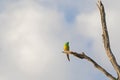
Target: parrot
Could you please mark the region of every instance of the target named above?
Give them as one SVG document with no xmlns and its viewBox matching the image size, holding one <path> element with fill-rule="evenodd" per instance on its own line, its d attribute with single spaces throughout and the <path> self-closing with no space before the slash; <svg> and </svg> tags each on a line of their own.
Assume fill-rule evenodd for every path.
<svg viewBox="0 0 120 80">
<path fill-rule="evenodd" d="M 70 50 L 69 43 L 70 42 L 66 42 L 64 45 L 64 51 L 69 51 Z M 66 54 L 67 56 L 68 61 L 70 61 L 69 54 Z"/>
</svg>

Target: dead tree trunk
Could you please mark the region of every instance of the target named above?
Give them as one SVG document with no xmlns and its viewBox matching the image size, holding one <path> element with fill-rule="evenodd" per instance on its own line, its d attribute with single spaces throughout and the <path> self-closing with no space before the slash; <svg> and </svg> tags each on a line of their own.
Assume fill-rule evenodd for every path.
<svg viewBox="0 0 120 80">
<path fill-rule="evenodd" d="M 105 13 L 104 6 L 101 1 L 100 2 L 99 0 L 97 5 L 99 9 L 101 17 L 101 21 L 103 34 L 102 35 L 104 43 L 104 47 L 107 55 L 116 72 L 118 76 L 119 79 L 120 73 L 120 68 L 116 60 L 116 59 L 111 50 L 110 45 L 109 37 L 106 23 L 106 18 Z"/>
<path fill-rule="evenodd" d="M 96 68 L 102 72 L 111 80 L 120 80 L 120 68 L 113 53 L 112 52 L 111 48 L 110 47 L 110 43 L 109 36 L 106 23 L 106 19 L 104 6 L 100 0 L 99 0 L 97 4 L 98 8 L 99 8 L 101 20 L 102 28 L 103 33 L 102 34 L 104 47 L 109 60 L 111 63 L 115 71 L 116 71 L 117 77 L 115 77 L 108 72 L 96 62 L 91 58 L 87 56 L 84 52 L 80 53 L 75 52 L 71 51 L 63 51 L 63 53 L 70 54 L 74 55 L 74 56 L 79 58 L 80 59 L 85 59 L 93 64 Z"/>
</svg>

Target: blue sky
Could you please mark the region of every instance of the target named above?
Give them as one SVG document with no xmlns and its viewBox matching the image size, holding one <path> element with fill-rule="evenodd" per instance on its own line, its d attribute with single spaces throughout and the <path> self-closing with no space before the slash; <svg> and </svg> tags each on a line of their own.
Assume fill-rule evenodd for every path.
<svg viewBox="0 0 120 80">
<path fill-rule="evenodd" d="M 116 75 L 105 53 L 102 41 L 101 33 L 101 29 L 100 18 L 98 9 L 96 5 L 97 0 L 41 0 L 0 0 L 0 79 L 3 80 L 100 80 L 104 79 L 105 80 L 110 80 L 106 76 L 99 71 L 90 63 L 84 60 L 80 60 L 76 57 L 70 56 L 71 61 L 69 63 L 67 60 L 66 55 L 62 53 L 63 49 L 63 45 L 66 41 L 70 41 L 70 50 L 78 52 L 84 52 L 98 62 L 98 63 L 115 76 Z M 120 5 L 118 3 L 120 2 L 119 0 L 113 1 L 109 1 L 103 0 L 106 9 L 108 28 L 110 36 L 111 42 L 111 47 L 115 56 L 120 56 L 119 49 L 120 45 L 118 44 L 120 40 L 119 31 L 119 16 L 120 12 L 119 9 Z M 120 62 L 120 58 L 116 57 L 119 64 Z"/>
</svg>

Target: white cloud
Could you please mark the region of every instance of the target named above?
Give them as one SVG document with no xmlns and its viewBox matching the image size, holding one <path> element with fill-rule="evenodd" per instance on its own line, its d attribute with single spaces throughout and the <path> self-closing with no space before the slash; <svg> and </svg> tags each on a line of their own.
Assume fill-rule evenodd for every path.
<svg viewBox="0 0 120 80">
<path fill-rule="evenodd" d="M 83 33 L 82 34 L 89 37 L 97 37 L 100 32 L 101 27 L 98 26 L 100 26 L 100 22 L 99 13 L 96 11 L 94 11 L 90 13 L 83 13 L 77 16 L 76 20 L 77 24 L 76 22 L 77 26 L 76 29 L 80 31 L 76 31 L 79 32 L 81 33 L 79 34 Z M 98 33 L 95 33 L 96 32 Z M 89 35 L 88 36 L 88 34 L 89 34 Z"/>
<path fill-rule="evenodd" d="M 55 78 L 60 78 L 57 80 L 64 78 L 64 73 L 62 73 L 63 75 L 60 73 L 57 74 L 61 76 L 54 77 L 54 75 L 57 75 L 56 73 L 50 74 L 45 74 L 48 69 L 49 71 L 49 69 L 51 62 L 54 66 L 55 65 L 57 60 L 60 64 L 58 64 L 55 68 L 60 65 L 61 65 L 60 61 L 54 56 L 59 55 L 59 53 L 56 53 L 59 47 L 56 47 L 61 44 L 57 42 L 61 40 L 59 40 L 59 38 L 58 33 L 61 31 L 63 22 L 63 15 L 56 10 L 55 9 L 51 9 L 41 6 L 39 6 L 34 3 L 35 4 L 28 3 L 26 4 L 21 2 L 21 4 L 14 3 L 14 6 L 8 5 L 8 6 L 4 12 L 0 14 L 1 22 L 4 22 L 0 24 L 1 32 L 0 31 L 1 43 L 0 41 L 1 47 L 1 57 L 3 57 L 1 63 L 2 66 L 6 66 L 7 67 L 2 67 L 0 68 L 4 70 L 0 73 L 1 74 L 4 72 L 3 76 L 0 77 L 9 77 L 9 79 L 10 80 L 18 80 L 20 76 L 17 75 L 24 75 L 19 79 L 26 80 L 34 80 L 35 77 L 37 80 L 41 78 L 40 75 L 43 75 L 44 77 L 50 75 L 50 77 Z M 60 71 L 64 70 L 64 67 L 58 70 Z M 19 77 L 12 77 L 10 76 L 14 76 L 15 75 Z M 45 79 L 48 80 L 48 78 Z M 4 79 L 7 80 L 8 80 L 8 79 Z M 56 58 L 56 62 L 55 60 Z M 8 68 L 7 66 L 8 64 Z M 7 72 L 6 70 L 7 68 Z"/>
</svg>

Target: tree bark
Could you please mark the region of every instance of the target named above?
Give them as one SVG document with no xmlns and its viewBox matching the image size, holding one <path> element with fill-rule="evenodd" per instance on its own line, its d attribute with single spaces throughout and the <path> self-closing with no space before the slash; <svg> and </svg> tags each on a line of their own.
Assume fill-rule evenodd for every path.
<svg viewBox="0 0 120 80">
<path fill-rule="evenodd" d="M 119 78 L 120 74 L 120 69 L 115 57 L 112 52 L 110 46 L 110 44 L 108 32 L 106 22 L 106 17 L 105 13 L 104 6 L 100 0 L 99 0 L 97 4 L 98 7 L 100 12 L 101 20 L 102 28 L 103 34 L 102 34 L 104 45 L 105 50 L 108 57 L 116 72 Z"/>
<path fill-rule="evenodd" d="M 76 52 L 68 51 L 63 51 L 63 53 L 70 54 L 74 55 L 74 56 L 79 58 L 80 59 L 85 59 L 93 64 L 94 66 L 95 67 L 102 72 L 109 78 L 112 80 L 116 80 L 117 79 L 113 76 L 102 67 L 96 62 L 91 58 L 88 56 L 83 52 L 80 54 Z"/>
</svg>

